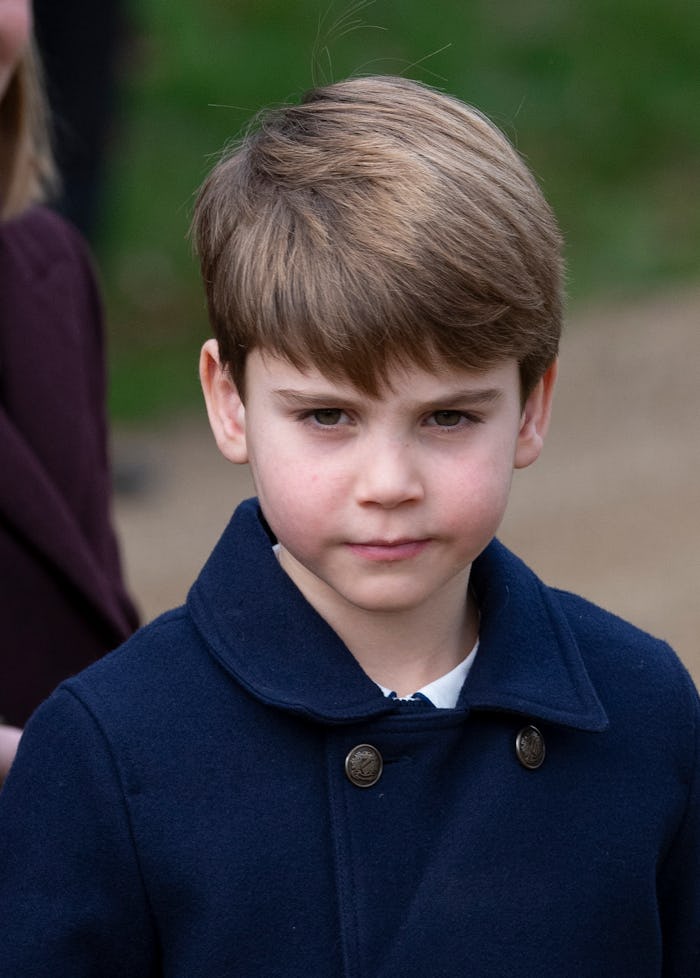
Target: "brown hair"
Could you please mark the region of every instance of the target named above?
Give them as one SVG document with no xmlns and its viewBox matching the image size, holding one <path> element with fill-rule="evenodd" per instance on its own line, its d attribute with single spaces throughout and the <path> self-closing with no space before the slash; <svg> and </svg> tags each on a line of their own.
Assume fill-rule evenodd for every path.
<svg viewBox="0 0 700 978">
<path fill-rule="evenodd" d="M 352 79 L 310 91 L 301 102 L 263 113 L 249 133 L 216 165 L 198 194 L 192 228 L 205 286 L 210 318 L 223 361 L 243 395 L 246 354 L 257 347 L 283 356 L 299 368 L 312 364 L 327 375 L 348 380 L 369 395 L 377 395 L 390 364 L 448 365 L 481 370 L 510 357 L 519 361 L 523 393 L 527 394 L 557 355 L 562 316 L 563 288 L 562 242 L 554 217 L 530 171 L 502 133 L 478 111 L 430 87 L 403 78 L 383 76 Z"/>
<path fill-rule="evenodd" d="M 55 186 L 56 178 L 48 130 L 48 116 L 42 85 L 39 62 L 34 45 L 30 44 L 17 67 L 0 104 L 0 220 L 15 216 L 32 204 L 44 199 Z"/>
</svg>

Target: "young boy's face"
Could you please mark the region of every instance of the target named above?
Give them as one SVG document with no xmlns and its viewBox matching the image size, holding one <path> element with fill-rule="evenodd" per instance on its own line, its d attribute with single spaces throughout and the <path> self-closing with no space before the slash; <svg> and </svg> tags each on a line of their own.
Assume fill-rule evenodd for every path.
<svg viewBox="0 0 700 978">
<path fill-rule="evenodd" d="M 369 612 L 401 612 L 430 606 L 450 591 L 464 595 L 471 563 L 494 536 L 504 514 L 514 468 L 527 466 L 538 457 L 548 421 L 555 370 L 551 368 L 522 407 L 517 364 L 509 360 L 481 373 L 445 368 L 433 373 L 414 367 L 392 373 L 381 396 L 373 400 L 346 383 L 329 379 L 313 367 L 303 372 L 277 356 L 253 350 L 247 361 L 245 406 L 218 361 L 216 343 L 210 340 L 203 350 L 201 372 L 212 425 L 221 451 L 233 462 L 249 462 L 263 513 L 281 546 L 280 563 L 313 605 L 331 622 L 351 607 Z"/>
</svg>

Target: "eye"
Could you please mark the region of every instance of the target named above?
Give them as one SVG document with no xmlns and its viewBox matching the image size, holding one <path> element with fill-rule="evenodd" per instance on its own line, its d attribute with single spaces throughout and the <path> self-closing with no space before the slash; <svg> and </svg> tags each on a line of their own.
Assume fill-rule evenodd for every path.
<svg viewBox="0 0 700 978">
<path fill-rule="evenodd" d="M 465 417 L 463 413 L 455 410 L 438 410 L 432 415 L 435 425 L 442 427 L 454 427 L 458 425 L 463 421 Z"/>
<path fill-rule="evenodd" d="M 322 426 L 333 426 L 339 424 L 344 413 L 340 409 L 332 408 L 324 408 L 313 411 L 311 416 L 316 423 Z"/>
</svg>

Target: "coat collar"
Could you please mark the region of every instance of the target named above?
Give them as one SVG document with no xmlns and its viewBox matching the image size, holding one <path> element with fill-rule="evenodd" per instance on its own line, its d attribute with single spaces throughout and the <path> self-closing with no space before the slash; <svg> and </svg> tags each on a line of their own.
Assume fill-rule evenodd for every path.
<svg viewBox="0 0 700 978">
<path fill-rule="evenodd" d="M 213 654 L 247 691 L 267 704 L 328 723 L 345 723 L 381 716 L 395 711 L 395 704 L 384 698 L 333 630 L 306 601 L 278 563 L 271 546 L 272 540 L 255 500 L 247 500 L 237 510 L 188 596 L 188 607 L 195 624 Z M 515 556 L 494 541 L 474 563 L 472 579 L 481 612 L 480 649 L 457 708 L 509 711 L 585 730 L 603 730 L 608 722 L 589 678 L 575 641 L 555 597 Z"/>
<path fill-rule="evenodd" d="M 603 731 L 608 725 L 608 719 L 586 670 L 578 645 L 555 592 L 548 588 L 511 552 L 495 539 L 474 563 L 470 580 L 481 614 L 479 653 L 458 702 L 458 707 L 511 711 L 582 730 Z"/>
</svg>

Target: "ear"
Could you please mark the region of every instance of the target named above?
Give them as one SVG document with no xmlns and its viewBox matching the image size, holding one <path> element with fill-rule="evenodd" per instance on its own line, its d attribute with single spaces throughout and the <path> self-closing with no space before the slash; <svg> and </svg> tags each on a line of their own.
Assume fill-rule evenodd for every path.
<svg viewBox="0 0 700 978">
<path fill-rule="evenodd" d="M 540 455 L 549 425 L 555 384 L 558 371 L 558 361 L 555 360 L 546 371 L 526 400 L 522 414 L 516 449 L 514 465 L 516 469 L 524 468 L 532 464 Z"/>
<path fill-rule="evenodd" d="M 210 424 L 217 444 L 223 455 L 230 461 L 240 464 L 248 461 L 245 427 L 245 407 L 226 367 L 221 364 L 217 341 L 212 339 L 204 343 L 200 355 L 199 372 Z"/>
</svg>

